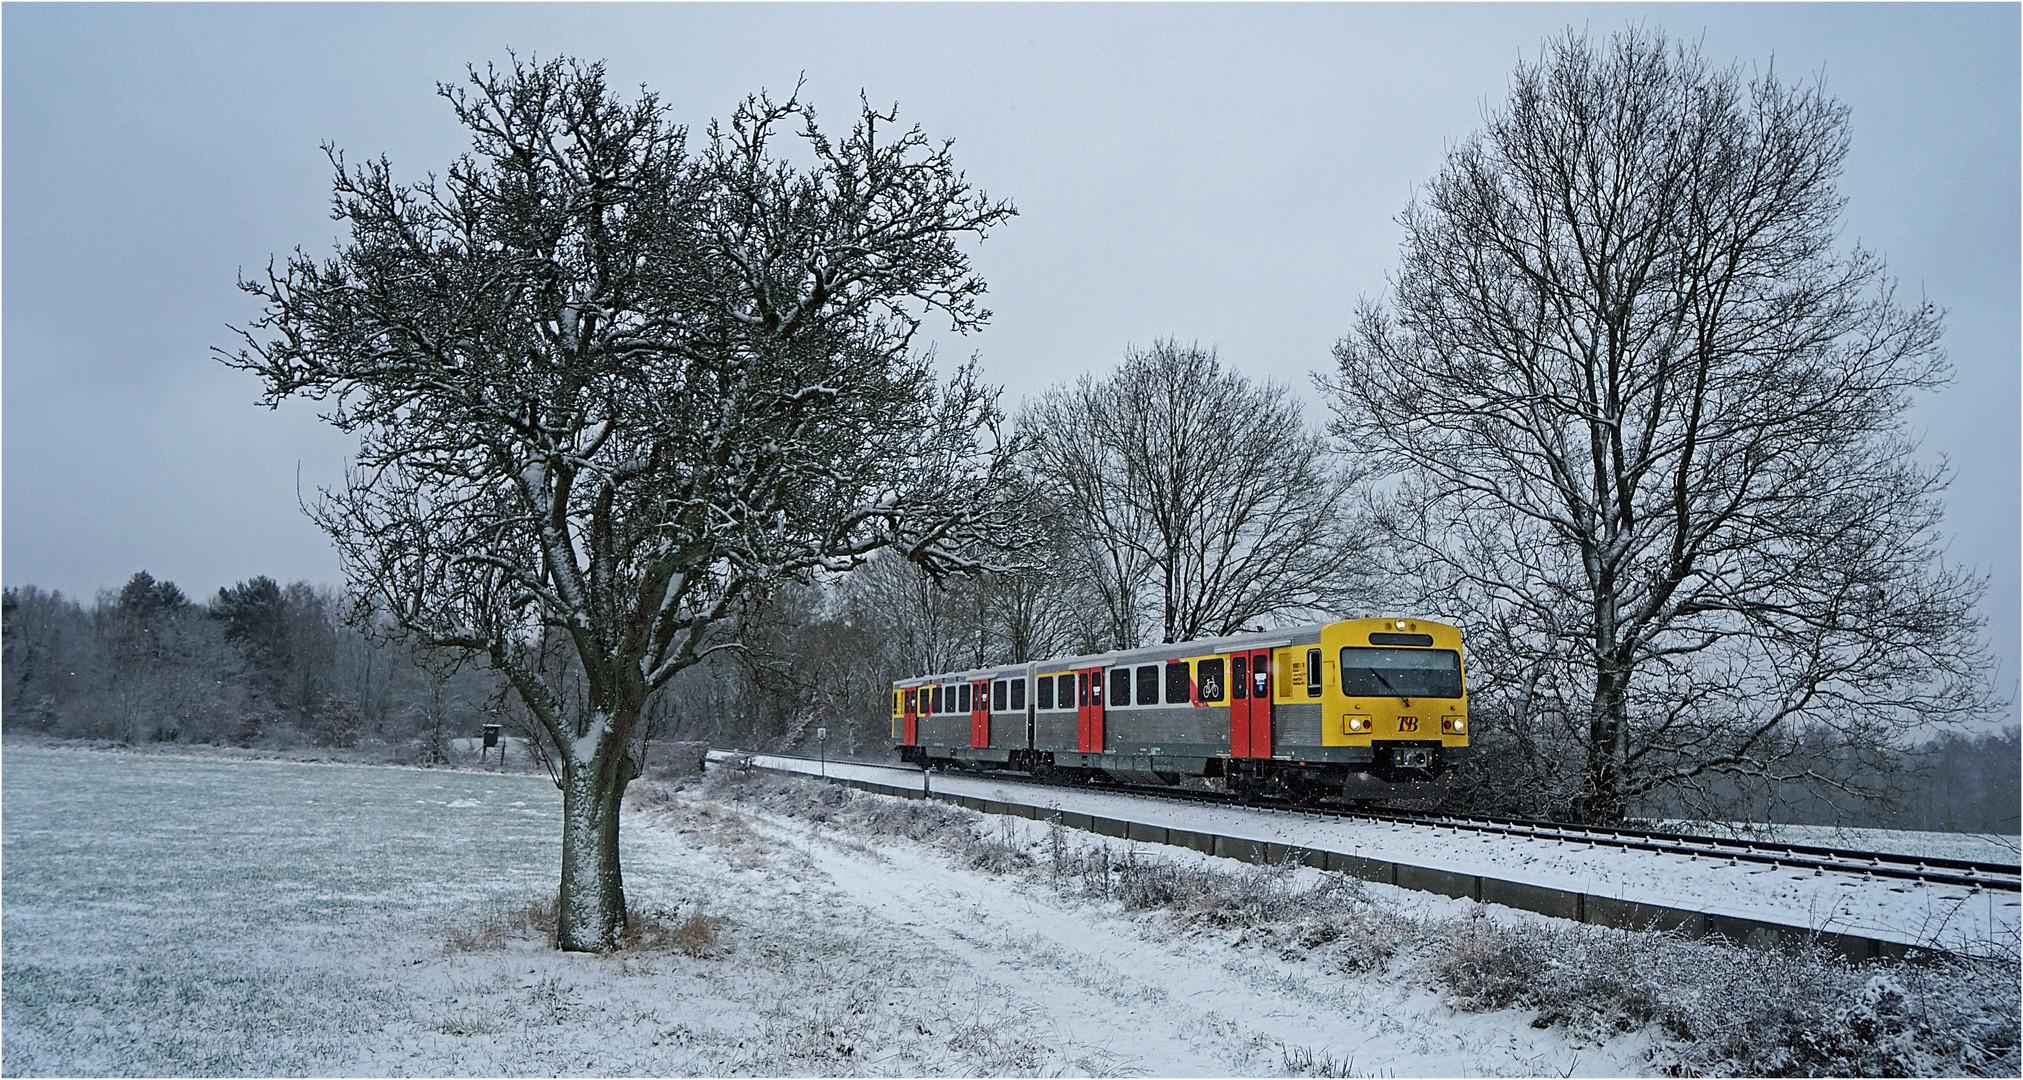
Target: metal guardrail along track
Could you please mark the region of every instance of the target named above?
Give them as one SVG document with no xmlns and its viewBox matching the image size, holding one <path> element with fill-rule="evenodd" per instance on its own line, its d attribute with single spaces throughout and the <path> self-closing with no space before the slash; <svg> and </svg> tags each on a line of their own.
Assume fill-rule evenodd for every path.
<svg viewBox="0 0 2023 1080">
<path fill-rule="evenodd" d="M 1528 839 L 1550 840 L 1698 858 L 1765 864 L 1776 867 L 2002 891 L 2023 893 L 2023 870 L 2003 864 L 1692 834 L 1655 832 L 1626 827 L 1599 827 L 1520 819 L 1362 809 L 1323 805 L 1247 804 L 1222 793 L 1119 784 L 1111 790 L 1163 799 L 1322 815 L 1490 833 Z M 1046 788 L 1059 786 L 1011 772 L 982 771 L 959 774 Z M 890 768 L 899 773 L 919 775 L 916 769 L 851 762 L 854 767 Z M 812 762 L 818 760 L 792 755 L 765 755 Z"/>
</svg>

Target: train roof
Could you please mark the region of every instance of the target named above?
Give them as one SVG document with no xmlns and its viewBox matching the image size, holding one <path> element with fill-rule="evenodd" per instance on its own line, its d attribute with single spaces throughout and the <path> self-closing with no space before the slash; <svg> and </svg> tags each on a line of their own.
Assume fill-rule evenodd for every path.
<svg viewBox="0 0 2023 1080">
<path fill-rule="evenodd" d="M 1248 648 L 1274 647 L 1318 641 L 1324 623 L 1311 623 L 1255 632 L 1247 632 L 1175 643 L 1163 643 L 1137 648 L 1049 658 L 1030 662 L 942 672 L 897 680 L 895 685 L 903 687 L 955 680 L 981 679 L 1023 674 L 1040 669 L 1052 672 L 1114 666 L 1121 662 L 1159 661 Z"/>
</svg>

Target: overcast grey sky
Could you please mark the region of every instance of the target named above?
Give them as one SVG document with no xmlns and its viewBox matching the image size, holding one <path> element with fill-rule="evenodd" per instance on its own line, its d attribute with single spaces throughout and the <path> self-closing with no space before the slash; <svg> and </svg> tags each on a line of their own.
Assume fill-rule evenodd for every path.
<svg viewBox="0 0 2023 1080">
<path fill-rule="evenodd" d="M 299 512 L 297 497 L 340 477 L 348 446 L 305 406 L 260 410 L 253 380 L 206 357 L 251 310 L 232 283 L 293 246 L 326 252 L 337 235 L 321 141 L 360 157 L 385 153 L 406 177 L 441 169 L 465 143 L 433 85 L 507 52 L 603 59 L 616 86 L 649 85 L 694 129 L 761 87 L 784 93 L 805 72 L 805 97 L 841 126 L 860 89 L 955 145 L 970 179 L 1022 211 L 976 252 L 996 318 L 982 335 L 940 342 L 944 360 L 975 352 L 1012 404 L 1047 385 L 1114 364 L 1127 345 L 1169 335 L 1215 345 L 1238 370 L 1306 387 L 1363 294 L 1379 294 L 1397 259 L 1397 213 L 1504 93 L 1512 65 L 1568 24 L 1603 35 L 1632 21 L 1700 42 L 1711 59 L 1815 77 L 1852 107 L 1853 148 L 1843 185 L 1847 236 L 1885 254 L 1906 291 L 1943 304 L 1958 383 L 1914 412 L 1928 455 L 1951 460 L 1950 557 L 1992 575 L 1986 609 L 2006 688 L 2016 682 L 2019 610 L 2019 13 L 2017 5 L 1125 5 L 1121 6 L 7 5 L 0 9 L 0 91 L 4 469 L 0 577 L 88 598 L 144 567 L 198 597 L 257 574 L 337 584 L 336 556 Z"/>
</svg>

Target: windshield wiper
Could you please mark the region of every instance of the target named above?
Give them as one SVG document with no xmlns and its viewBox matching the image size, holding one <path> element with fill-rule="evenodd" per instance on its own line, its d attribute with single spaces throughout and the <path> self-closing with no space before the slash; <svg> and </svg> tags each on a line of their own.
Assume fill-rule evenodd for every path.
<svg viewBox="0 0 2023 1080">
<path fill-rule="evenodd" d="M 1366 668 L 1373 676 L 1396 696 L 1400 697 L 1404 704 L 1409 708 L 1410 704 L 1409 698 L 1402 694 L 1382 673 L 1378 668 Z"/>
</svg>

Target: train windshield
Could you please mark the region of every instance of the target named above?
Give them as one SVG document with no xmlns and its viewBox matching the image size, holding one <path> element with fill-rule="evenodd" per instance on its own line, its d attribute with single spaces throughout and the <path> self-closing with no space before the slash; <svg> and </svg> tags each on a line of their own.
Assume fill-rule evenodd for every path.
<svg viewBox="0 0 2023 1080">
<path fill-rule="evenodd" d="M 1350 696 L 1458 698 L 1463 694 L 1459 654 L 1455 651 L 1412 648 L 1346 647 L 1341 650 L 1341 669 L 1344 693 Z"/>
</svg>

